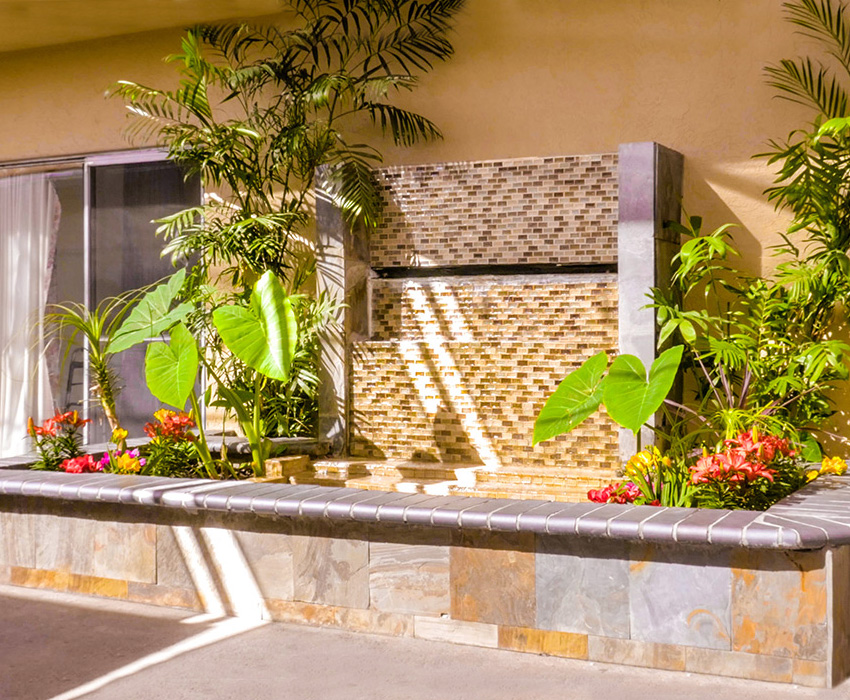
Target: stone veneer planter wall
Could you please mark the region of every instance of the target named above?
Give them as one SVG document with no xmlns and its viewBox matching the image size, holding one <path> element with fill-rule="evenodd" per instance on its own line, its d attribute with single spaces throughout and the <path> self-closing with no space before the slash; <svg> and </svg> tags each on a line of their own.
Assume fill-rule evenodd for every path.
<svg viewBox="0 0 850 700">
<path fill-rule="evenodd" d="M 825 477 L 764 513 L 412 495 L 320 487 L 107 475 L 76 475 L 0 469 L 0 582 L 78 592 L 186 608 L 606 662 L 829 687 L 848 677 L 850 666 L 850 477 Z"/>
</svg>

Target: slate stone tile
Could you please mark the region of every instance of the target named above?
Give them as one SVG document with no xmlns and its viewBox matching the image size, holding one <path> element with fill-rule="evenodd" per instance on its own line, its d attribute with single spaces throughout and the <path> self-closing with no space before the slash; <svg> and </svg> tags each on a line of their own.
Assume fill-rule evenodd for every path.
<svg viewBox="0 0 850 700">
<path fill-rule="evenodd" d="M 156 525 L 156 583 L 166 587 L 190 590 L 194 590 L 194 583 L 187 565 L 186 558 L 176 538 L 172 527 L 165 525 Z"/>
<path fill-rule="evenodd" d="M 690 672 L 742 678 L 750 680 L 755 680 L 790 683 L 793 677 L 793 665 L 791 659 L 773 656 L 767 656 L 709 649 L 689 648 L 686 651 L 686 670 Z"/>
<path fill-rule="evenodd" d="M 418 544 L 420 533 L 406 533 L 401 533 L 391 542 L 372 541 L 369 545 L 369 579 L 371 607 L 377 610 L 408 614 L 437 616 L 448 613 L 450 608 L 450 552 L 448 546 Z"/>
<path fill-rule="evenodd" d="M 827 675 L 827 680 L 830 687 L 838 684 L 850 677 L 850 547 L 837 547 L 828 551 L 827 557 L 830 579 L 827 584 L 831 587 L 831 598 L 832 608 L 829 612 L 831 620 L 832 629 L 831 658 L 831 676 Z"/>
<path fill-rule="evenodd" d="M 451 615 L 453 619 L 522 627 L 534 627 L 536 618 L 534 534 L 528 533 L 507 534 L 477 531 L 460 531 L 451 550 Z"/>
<path fill-rule="evenodd" d="M 582 538 L 562 538 L 539 535 L 536 559 L 536 586 L 537 628 L 621 638 L 629 638 L 629 543 Z"/>
<path fill-rule="evenodd" d="M 824 662 L 819 662 L 800 659 L 793 659 L 792 664 L 792 683 L 796 685 L 819 688 L 831 687 L 829 680 L 828 664 Z"/>
<path fill-rule="evenodd" d="M 827 577 L 824 551 L 804 552 L 757 550 L 738 550 L 732 555 L 733 593 L 732 618 L 732 650 L 750 653 L 808 659 L 815 661 L 826 661 L 828 625 L 827 616 Z"/>
<path fill-rule="evenodd" d="M 294 600 L 355 608 L 369 608 L 369 543 L 365 540 L 326 536 L 327 531 L 322 525 L 307 521 L 300 526 L 299 533 L 291 536 L 291 549 L 293 560 L 294 582 Z"/>
<path fill-rule="evenodd" d="M 414 635 L 418 638 L 434 641 L 494 648 L 498 647 L 498 636 L 499 630 L 498 625 L 470 622 L 443 618 L 416 616 L 414 620 Z"/>
<path fill-rule="evenodd" d="M 295 590 L 293 556 L 290 537 L 286 533 L 242 531 L 238 530 L 233 533 L 263 597 L 284 600 L 294 600 Z"/>
<path fill-rule="evenodd" d="M 36 545 L 38 516 L 14 512 L 0 512 L 0 565 L 29 568 L 36 568 Z"/>
<path fill-rule="evenodd" d="M 590 635 L 588 639 L 588 660 L 610 663 L 675 671 L 685 671 L 686 657 L 686 648 L 678 645 L 643 642 L 629 639 L 622 639 L 594 636 Z"/>
<path fill-rule="evenodd" d="M 631 543 L 631 555 L 629 593 L 631 639 L 642 641 L 727 650 L 731 648 L 731 599 L 732 579 L 728 551 L 715 548 L 698 549 L 659 545 Z"/>
<path fill-rule="evenodd" d="M 588 659 L 588 635 L 564 632 L 502 626 L 499 629 L 499 648 L 523 652 L 578 659 Z"/>
<path fill-rule="evenodd" d="M 156 525 L 144 523 L 126 523 L 102 521 L 96 523 L 93 535 L 93 554 L 90 572 L 82 572 L 98 577 L 153 584 L 156 580 Z"/>
</svg>

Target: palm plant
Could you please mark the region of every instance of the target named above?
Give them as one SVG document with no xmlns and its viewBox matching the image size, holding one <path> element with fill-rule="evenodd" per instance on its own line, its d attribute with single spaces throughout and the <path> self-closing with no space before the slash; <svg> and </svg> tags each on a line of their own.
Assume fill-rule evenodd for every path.
<svg viewBox="0 0 850 700">
<path fill-rule="evenodd" d="M 850 292 L 850 263 L 847 256 L 850 243 L 850 129 L 822 130 L 823 123 L 848 116 L 848 87 L 850 83 L 850 15 L 846 6 L 837 0 L 794 0 L 784 5 L 788 19 L 804 35 L 818 42 L 824 51 L 819 58 L 786 59 L 766 68 L 768 83 L 779 90 L 780 97 L 811 108 L 815 114 L 811 127 L 794 131 L 784 140 L 770 142 L 769 163 L 780 165 L 775 185 L 767 190 L 768 197 L 780 209 L 789 211 L 793 217 L 793 223 L 778 250 L 791 258 L 778 267 L 779 280 L 787 285 L 796 302 L 814 301 L 821 308 L 820 321 L 828 317 L 839 300 L 846 301 Z"/>
<path fill-rule="evenodd" d="M 121 295 L 104 299 L 94 310 L 81 303 L 73 302 L 52 305 L 44 320 L 49 342 L 60 342 L 65 348 L 64 354 L 66 362 L 71 348 L 82 340 L 87 356 L 92 394 L 101 408 L 113 434 L 122 428 L 116 410 L 116 401 L 120 388 L 117 375 L 111 365 L 110 358 L 115 352 L 114 341 L 133 303 L 139 297 L 140 291 L 132 291 Z"/>
<path fill-rule="evenodd" d="M 178 65 L 181 77 L 177 90 L 162 90 L 123 80 L 114 89 L 136 116 L 133 132 L 156 139 L 189 174 L 199 174 L 205 187 L 221 194 L 208 196 L 204 205 L 187 209 L 161 220 L 158 232 L 165 240 L 164 254 L 198 260 L 194 276 L 198 290 L 215 274 L 228 280 L 235 299 L 246 304 L 253 284 L 267 269 L 284 281 L 290 295 L 310 289 L 311 226 L 315 197 L 334 203 L 350 225 L 375 226 L 381 202 L 370 170 L 382 159 L 375 146 L 354 141 L 349 135 L 370 122 L 397 145 L 406 146 L 442 136 L 436 125 L 423 116 L 393 104 L 392 97 L 416 87 L 417 73 L 424 73 L 454 53 L 448 34 L 464 0 L 289 0 L 290 28 L 233 24 L 197 26 L 184 36 L 181 52 L 165 60 Z M 286 387 L 269 386 L 280 394 L 308 398 L 301 418 L 282 420 L 295 425 L 310 422 L 318 364 L 314 339 L 317 331 L 334 317 L 338 306 L 322 300 L 300 314 L 314 326 L 302 326 L 301 345 L 295 367 Z M 199 315 L 190 322 L 205 327 L 213 356 L 221 345 L 209 318 L 209 307 L 198 297 Z M 233 379 L 243 375 L 247 386 L 254 385 L 250 369 L 218 355 L 219 370 Z"/>
</svg>

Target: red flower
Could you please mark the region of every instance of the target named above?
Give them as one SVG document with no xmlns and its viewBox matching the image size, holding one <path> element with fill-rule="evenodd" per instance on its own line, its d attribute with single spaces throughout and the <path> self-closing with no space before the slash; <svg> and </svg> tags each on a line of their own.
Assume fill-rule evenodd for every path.
<svg viewBox="0 0 850 700">
<path fill-rule="evenodd" d="M 772 481 L 776 470 L 770 469 L 763 463 L 753 458 L 752 454 L 743 447 L 728 449 L 724 452 L 703 456 L 691 468 L 691 483 L 695 484 L 726 481 L 731 483 L 750 482 L 760 478 L 765 478 Z"/>
<path fill-rule="evenodd" d="M 154 414 L 158 421 L 157 423 L 145 423 L 144 432 L 152 439 L 163 438 L 177 442 L 184 440 L 192 442 L 196 437 L 188 431 L 195 426 L 195 422 L 190 415 L 162 409 Z"/>
<path fill-rule="evenodd" d="M 587 496 L 590 501 L 600 503 L 616 503 L 620 504 L 633 503 L 640 495 L 640 491 L 638 486 L 631 482 L 622 483 L 618 482 L 604 487 L 600 489 L 593 489 L 589 490 Z"/>
<path fill-rule="evenodd" d="M 81 456 L 64 460 L 59 467 L 67 473 L 82 473 L 99 472 L 103 470 L 103 466 L 91 454 L 87 454 Z"/>
</svg>

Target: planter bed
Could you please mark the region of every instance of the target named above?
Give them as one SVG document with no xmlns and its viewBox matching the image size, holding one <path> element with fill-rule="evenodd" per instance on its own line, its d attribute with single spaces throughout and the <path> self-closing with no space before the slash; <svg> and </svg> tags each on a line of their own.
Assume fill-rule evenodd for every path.
<svg viewBox="0 0 850 700">
<path fill-rule="evenodd" d="M 825 476 L 763 513 L 433 496 L 324 487 L 1 469 L 0 474 L 0 581 L 10 584 L 64 590 L 209 611 L 615 663 L 826 687 L 834 686 L 850 675 L 850 477 Z"/>
</svg>

